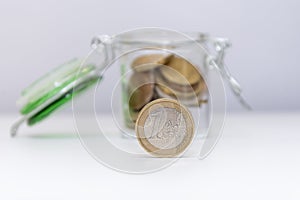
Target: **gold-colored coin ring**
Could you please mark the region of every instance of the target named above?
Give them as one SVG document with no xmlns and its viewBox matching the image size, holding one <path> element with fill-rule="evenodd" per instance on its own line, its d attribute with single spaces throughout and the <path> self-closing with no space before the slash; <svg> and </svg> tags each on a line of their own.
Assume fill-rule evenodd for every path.
<svg viewBox="0 0 300 200">
<path fill-rule="evenodd" d="M 186 60 L 182 58 L 173 55 L 172 57 L 167 60 L 169 61 L 163 65 L 167 65 L 161 68 L 160 69 L 161 73 L 165 79 L 169 82 L 171 82 L 180 85 L 193 85 L 199 82 L 202 78 L 200 73 L 198 69 L 192 64 Z"/>
<path fill-rule="evenodd" d="M 194 137 L 194 122 L 192 116 L 187 108 L 186 108 L 177 101 L 170 99 L 165 98 L 161 99 L 158 99 L 151 102 L 146 105 L 140 112 L 137 120 L 135 126 L 136 135 L 139 143 L 144 149 L 152 155 L 158 157 L 174 157 L 182 154 L 191 143 Z M 183 139 L 180 144 L 175 147 L 168 149 L 162 149 L 157 147 L 150 143 L 150 142 L 145 135 L 144 129 L 144 125 L 149 115 L 149 111 L 157 109 L 162 107 L 175 109 L 182 114 L 184 120 L 186 125 L 186 133 Z"/>
</svg>

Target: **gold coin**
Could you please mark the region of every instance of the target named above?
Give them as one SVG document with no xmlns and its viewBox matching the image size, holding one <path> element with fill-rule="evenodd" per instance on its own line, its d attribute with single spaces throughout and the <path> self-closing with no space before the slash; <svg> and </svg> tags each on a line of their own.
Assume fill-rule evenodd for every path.
<svg viewBox="0 0 300 200">
<path fill-rule="evenodd" d="M 169 82 L 166 81 L 161 75 L 157 74 L 155 77 L 156 79 L 157 87 L 164 93 L 171 96 L 175 96 L 179 98 L 192 98 L 198 96 L 202 96 L 207 91 L 206 86 L 206 85 L 203 79 L 201 77 L 200 81 L 193 85 L 180 85 L 175 83 Z"/>
<path fill-rule="evenodd" d="M 128 128 L 133 129 L 135 128 L 135 123 L 138 117 L 139 111 L 131 109 L 130 107 L 129 109 L 124 112 L 125 116 L 125 120 L 124 118 L 125 124 Z"/>
<path fill-rule="evenodd" d="M 165 98 L 155 100 L 149 103 L 141 110 L 137 120 L 135 128 L 137 137 L 140 144 L 146 151 L 155 156 L 160 157 L 173 157 L 179 155 L 184 152 L 191 142 L 194 136 L 194 124 L 193 119 L 189 111 L 182 105 L 178 101 Z"/>
<path fill-rule="evenodd" d="M 155 87 L 156 95 L 157 93 L 158 98 L 170 98 L 178 101 L 182 104 L 189 107 L 199 107 L 203 104 L 208 102 L 207 98 L 206 96 L 202 97 L 203 96 L 197 96 L 190 98 L 179 98 L 174 94 L 169 95 L 160 90 L 160 88 L 159 87 Z"/>
<path fill-rule="evenodd" d="M 132 62 L 131 66 L 135 71 L 139 72 L 143 72 L 152 70 L 156 68 L 161 65 L 165 64 L 171 57 L 170 55 L 168 56 L 161 54 L 146 54 L 148 55 L 143 55 L 138 57 Z"/>
<path fill-rule="evenodd" d="M 136 122 L 137 119 L 139 114 L 139 111 L 135 110 L 129 109 L 129 113 L 131 121 Z"/>
<path fill-rule="evenodd" d="M 139 110 L 151 100 L 154 94 L 154 76 L 152 73 L 148 72 L 136 72 L 131 75 L 131 76 L 128 83 L 128 85 L 129 107 L 134 110 Z"/>
<path fill-rule="evenodd" d="M 167 63 L 164 64 L 168 66 L 168 67 L 165 66 L 160 68 L 161 73 L 165 79 L 169 82 L 171 82 L 180 85 L 193 85 L 199 82 L 202 78 L 200 73 L 196 67 L 186 60 L 182 58 L 173 55 L 171 58 L 169 58 Z"/>
</svg>

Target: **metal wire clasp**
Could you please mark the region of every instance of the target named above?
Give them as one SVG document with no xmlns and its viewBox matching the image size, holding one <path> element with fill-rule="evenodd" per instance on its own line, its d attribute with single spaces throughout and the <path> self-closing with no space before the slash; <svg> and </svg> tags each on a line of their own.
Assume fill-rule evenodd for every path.
<svg viewBox="0 0 300 200">
<path fill-rule="evenodd" d="M 205 37 L 207 41 L 212 43 L 216 52 L 216 56 L 208 56 L 207 61 L 207 66 L 210 68 L 217 69 L 229 85 L 229 86 L 239 101 L 246 109 L 251 110 L 252 110 L 251 106 L 249 104 L 242 95 L 242 90 L 241 86 L 237 80 L 232 75 L 229 70 L 226 66 L 224 62 L 224 59 L 226 51 L 231 45 L 230 41 L 228 39 L 224 38 L 217 38 L 207 37 L 208 36 Z"/>
</svg>

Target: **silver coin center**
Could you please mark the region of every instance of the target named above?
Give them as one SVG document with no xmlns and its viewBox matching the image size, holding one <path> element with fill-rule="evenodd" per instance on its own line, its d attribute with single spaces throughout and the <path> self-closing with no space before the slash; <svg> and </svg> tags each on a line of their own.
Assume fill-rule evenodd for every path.
<svg viewBox="0 0 300 200">
<path fill-rule="evenodd" d="M 145 136 L 150 143 L 156 147 L 160 149 L 169 149 L 174 148 L 180 144 L 183 140 L 187 132 L 187 128 L 185 120 L 182 113 L 173 108 L 160 107 L 149 111 L 149 114 L 145 122 L 144 129 Z"/>
</svg>

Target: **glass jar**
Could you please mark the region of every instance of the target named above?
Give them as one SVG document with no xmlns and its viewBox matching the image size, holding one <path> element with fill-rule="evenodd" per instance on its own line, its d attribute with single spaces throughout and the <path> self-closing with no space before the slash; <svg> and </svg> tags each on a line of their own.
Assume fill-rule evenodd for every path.
<svg viewBox="0 0 300 200">
<path fill-rule="evenodd" d="M 195 129 L 198 134 L 202 133 L 204 135 L 207 130 L 209 123 L 209 96 L 205 80 L 208 76 L 207 69 L 207 54 L 205 49 L 198 45 L 202 42 L 204 35 L 200 33 L 196 33 L 185 35 L 169 30 L 143 29 L 123 33 L 114 38 L 111 47 L 114 57 L 118 58 L 116 62 L 120 66 L 122 102 L 122 114 L 116 114 L 115 116 L 125 134 L 131 136 L 135 136 L 134 129 L 137 118 L 139 113 L 146 104 L 158 98 L 167 98 L 179 100 L 183 105 L 187 106 L 193 117 L 196 127 Z M 114 113 L 120 113 L 115 109 Z M 171 80 L 166 80 L 167 76 Z M 112 108 L 118 108 L 117 105 Z M 114 105 L 118 104 L 113 102 Z M 118 98 L 112 98 L 113 100 Z"/>
</svg>

